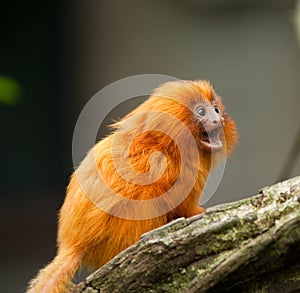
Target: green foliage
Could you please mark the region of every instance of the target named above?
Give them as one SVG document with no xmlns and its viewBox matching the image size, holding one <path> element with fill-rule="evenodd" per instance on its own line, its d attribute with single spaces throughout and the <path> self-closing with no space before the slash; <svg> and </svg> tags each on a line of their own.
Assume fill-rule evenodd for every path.
<svg viewBox="0 0 300 293">
<path fill-rule="evenodd" d="M 14 80 L 10 78 L 4 76 L 0 76 L 0 104 L 4 104 L 12 106 L 14 106 L 18 104 L 20 100 L 21 92 L 21 86 Z"/>
</svg>

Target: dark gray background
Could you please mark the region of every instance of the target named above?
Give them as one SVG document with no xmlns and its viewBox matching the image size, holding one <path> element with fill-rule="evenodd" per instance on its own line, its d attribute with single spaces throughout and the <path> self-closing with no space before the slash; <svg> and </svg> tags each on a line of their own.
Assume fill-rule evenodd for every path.
<svg viewBox="0 0 300 293">
<path fill-rule="evenodd" d="M 0 171 L 1 213 L 1 292 L 23 292 L 26 283 L 42 265 L 50 261 L 55 252 L 56 214 L 64 198 L 64 192 L 73 168 L 71 158 L 71 139 L 76 120 L 83 106 L 97 91 L 112 82 L 131 75 L 153 73 L 169 75 L 184 79 L 209 79 L 222 97 L 228 111 L 236 122 L 240 133 L 239 145 L 227 163 L 224 177 L 215 195 L 205 206 L 231 201 L 254 194 L 262 187 L 276 182 L 279 178 L 300 126 L 300 97 L 299 93 L 300 59 L 297 18 L 295 1 L 136 1 L 87 1 L 82 2 L 54 1 L 28 1 L 24 2 L 4 1 L 0 3 L 0 30 L 1 34 L 0 59 L 0 74 L 15 78 L 22 86 L 21 102 L 15 106 L 0 105 L 2 167 Z M 137 103 L 139 99 L 133 99 L 134 103 L 124 103 L 107 118 L 106 123 L 124 114 Z M 289 176 L 300 174 L 300 163 L 299 158 Z"/>
</svg>

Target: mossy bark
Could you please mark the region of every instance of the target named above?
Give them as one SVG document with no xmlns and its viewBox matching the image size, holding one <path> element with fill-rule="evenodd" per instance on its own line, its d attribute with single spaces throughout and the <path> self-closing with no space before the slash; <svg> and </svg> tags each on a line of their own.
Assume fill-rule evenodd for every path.
<svg viewBox="0 0 300 293">
<path fill-rule="evenodd" d="M 88 293 L 105 292 L 234 292 L 300 292 L 300 232 L 300 176 L 272 186 L 263 188 L 258 195 L 235 202 L 217 206 L 208 209 L 205 215 L 186 219 L 181 218 L 142 236 L 140 241 L 121 253 L 108 263 L 87 278 L 85 282 L 78 285 L 74 292 Z"/>
</svg>

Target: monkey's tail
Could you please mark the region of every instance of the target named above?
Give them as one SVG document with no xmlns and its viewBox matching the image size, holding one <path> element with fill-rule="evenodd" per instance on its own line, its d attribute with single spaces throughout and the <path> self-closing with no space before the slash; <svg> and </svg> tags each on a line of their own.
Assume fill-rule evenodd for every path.
<svg viewBox="0 0 300 293">
<path fill-rule="evenodd" d="M 56 257 L 54 258 L 52 262 L 48 264 L 45 268 L 41 269 L 36 278 L 33 279 L 30 283 L 26 293 L 60 293 L 67 292 L 69 286 L 70 290 L 71 280 L 76 271 L 79 267 L 82 261 L 83 253 L 77 253 L 65 251 L 60 251 Z"/>
</svg>

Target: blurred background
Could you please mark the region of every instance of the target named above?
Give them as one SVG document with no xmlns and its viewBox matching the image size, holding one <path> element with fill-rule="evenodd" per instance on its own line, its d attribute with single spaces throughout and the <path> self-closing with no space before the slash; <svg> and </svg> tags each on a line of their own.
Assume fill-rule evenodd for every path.
<svg viewBox="0 0 300 293">
<path fill-rule="evenodd" d="M 71 153 L 73 130 L 78 116 L 87 101 L 98 91 L 112 82 L 132 75 L 152 73 L 169 75 L 184 79 L 209 79 L 222 97 L 228 111 L 236 122 L 240 133 L 239 146 L 228 161 L 222 181 L 215 195 L 205 206 L 236 200 L 255 194 L 261 187 L 275 183 L 279 180 L 300 174 L 299 146 L 300 112 L 300 49 L 299 45 L 300 17 L 297 1 L 210 0 L 166 1 L 153 0 L 149 1 L 91 1 L 27 1 L 1 1 L 0 8 L 0 95 L 1 151 L 0 190 L 1 199 L 0 292 L 24 292 L 27 283 L 43 265 L 50 261 L 55 253 L 55 244 L 57 213 L 62 203 L 70 175 L 73 169 Z M 116 109 L 108 121 L 125 111 Z"/>
</svg>

